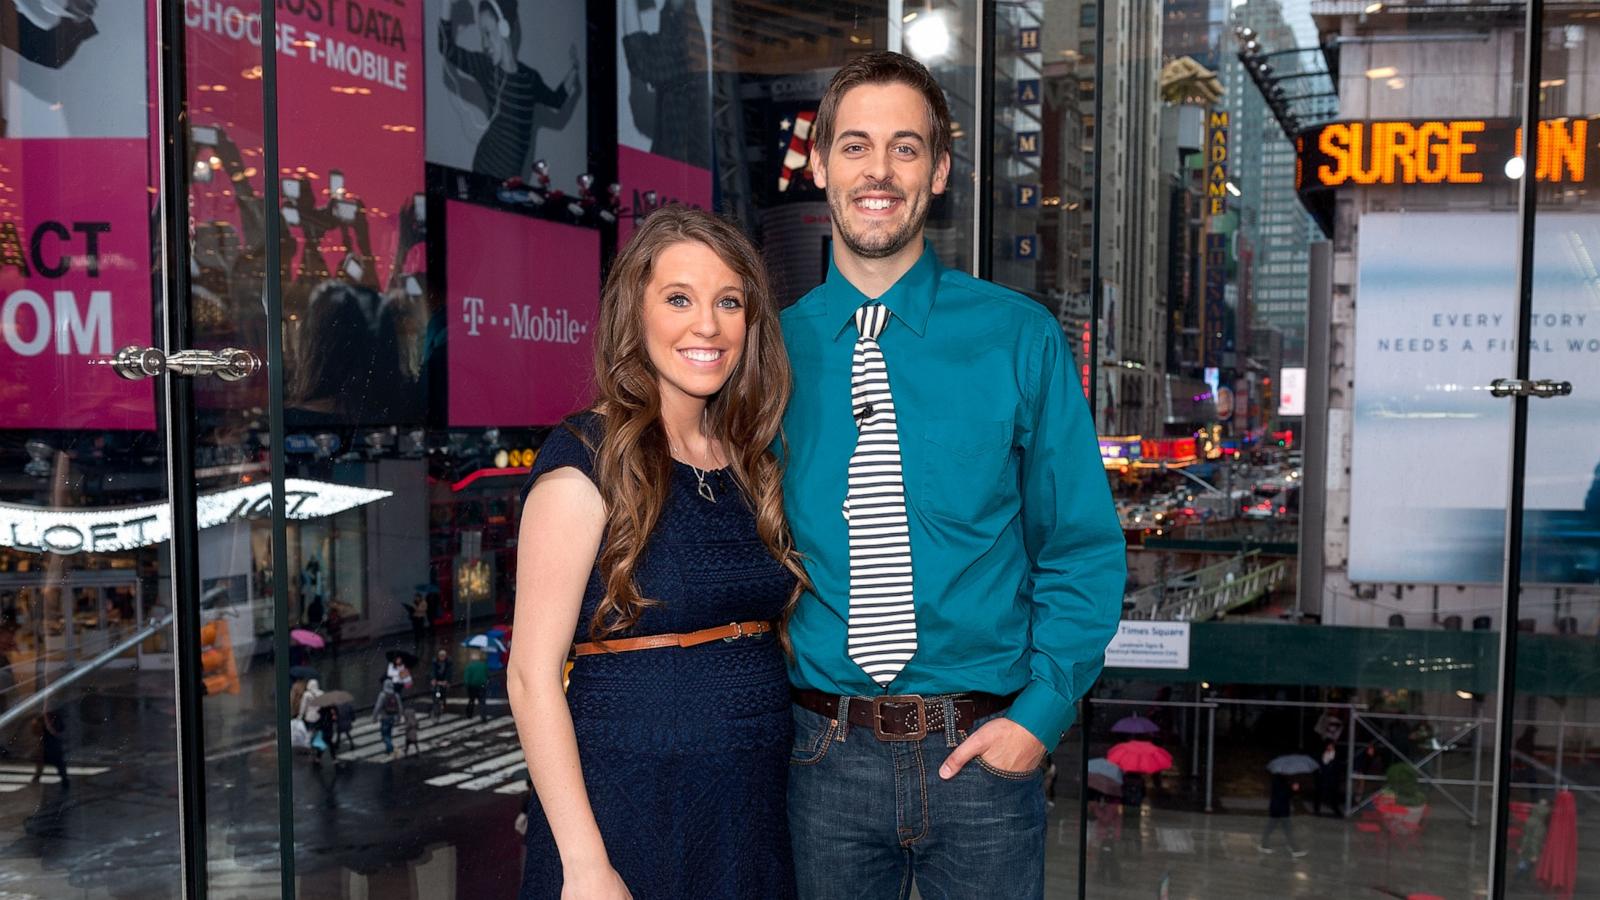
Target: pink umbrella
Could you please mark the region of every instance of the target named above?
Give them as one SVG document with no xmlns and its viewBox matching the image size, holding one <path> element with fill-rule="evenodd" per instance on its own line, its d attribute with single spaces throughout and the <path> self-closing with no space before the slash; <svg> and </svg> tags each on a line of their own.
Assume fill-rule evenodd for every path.
<svg viewBox="0 0 1600 900">
<path fill-rule="evenodd" d="M 1551 893 L 1565 900 L 1574 896 L 1577 870 L 1577 821 L 1574 795 L 1569 790 L 1562 790 L 1556 796 L 1549 823 L 1546 842 L 1539 858 L 1536 873 L 1538 881 Z"/>
<path fill-rule="evenodd" d="M 314 649 L 322 649 L 325 645 L 325 641 L 321 636 L 312 631 L 302 628 L 297 628 L 290 631 L 290 643 Z"/>
<path fill-rule="evenodd" d="M 1153 773 L 1163 771 L 1173 765 L 1173 759 L 1169 752 L 1147 741 L 1131 740 L 1112 746 L 1106 755 L 1107 759 L 1125 772 L 1140 773 Z"/>
</svg>

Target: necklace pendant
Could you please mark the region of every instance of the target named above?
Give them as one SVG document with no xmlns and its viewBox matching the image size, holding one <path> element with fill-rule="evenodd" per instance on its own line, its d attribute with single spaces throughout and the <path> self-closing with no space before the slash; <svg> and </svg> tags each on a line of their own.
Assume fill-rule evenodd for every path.
<svg viewBox="0 0 1600 900">
<path fill-rule="evenodd" d="M 698 492 L 701 497 L 710 502 L 715 503 L 717 502 L 710 486 L 706 481 L 700 480 L 698 486 Z"/>
</svg>

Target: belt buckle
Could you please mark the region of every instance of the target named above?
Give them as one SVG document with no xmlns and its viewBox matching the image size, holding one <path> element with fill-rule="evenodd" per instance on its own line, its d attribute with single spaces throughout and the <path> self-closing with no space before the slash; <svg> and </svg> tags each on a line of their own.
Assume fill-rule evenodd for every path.
<svg viewBox="0 0 1600 900">
<path fill-rule="evenodd" d="M 732 643 L 735 641 L 747 636 L 744 631 L 743 627 L 743 623 L 736 622 L 728 624 L 736 629 L 736 635 L 721 638 L 724 643 Z"/>
<path fill-rule="evenodd" d="M 886 741 L 918 741 L 927 735 L 927 713 L 923 698 L 919 695 L 887 695 L 871 697 L 874 731 L 877 738 Z M 884 731 L 884 706 L 891 705 L 911 705 L 916 712 L 916 727 L 908 734 L 894 734 Z"/>
</svg>

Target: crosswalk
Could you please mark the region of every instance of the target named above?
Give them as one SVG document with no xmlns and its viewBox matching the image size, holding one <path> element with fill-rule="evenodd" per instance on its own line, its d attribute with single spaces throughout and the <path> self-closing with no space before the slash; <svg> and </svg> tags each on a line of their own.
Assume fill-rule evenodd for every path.
<svg viewBox="0 0 1600 900">
<path fill-rule="evenodd" d="M 0 763 L 0 794 L 19 791 L 31 784 L 35 770 L 34 765 L 28 764 Z M 99 775 L 109 771 L 109 767 L 95 766 L 76 766 L 68 765 L 67 770 L 69 778 L 74 778 Z M 40 779 L 40 783 L 50 785 L 58 784 L 60 779 L 54 766 L 47 765 Z"/>
<path fill-rule="evenodd" d="M 419 718 L 418 744 L 413 754 L 404 754 L 404 727 L 397 722 L 394 732 L 394 745 L 401 755 L 394 758 L 383 746 L 379 724 L 367 717 L 349 732 L 354 748 L 347 741 L 341 744 L 339 760 L 384 765 L 421 761 L 448 770 L 424 780 L 430 786 L 510 794 L 524 792 L 526 769 L 513 718 L 502 716 L 483 721 L 449 713 L 442 716 Z"/>
</svg>

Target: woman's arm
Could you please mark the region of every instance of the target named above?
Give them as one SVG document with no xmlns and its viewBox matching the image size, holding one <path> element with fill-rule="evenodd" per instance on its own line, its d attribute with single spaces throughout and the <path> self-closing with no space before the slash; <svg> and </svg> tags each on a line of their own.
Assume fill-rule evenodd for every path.
<svg viewBox="0 0 1600 900">
<path fill-rule="evenodd" d="M 559 468 L 539 477 L 525 503 L 519 533 L 515 613 L 516 639 L 512 641 L 508 671 L 508 694 L 531 779 L 550 826 L 563 866 L 568 897 L 578 885 L 620 884 L 613 871 L 585 790 L 574 728 L 563 687 L 563 671 L 575 633 L 585 587 L 600 545 L 605 521 L 603 502 L 593 483 L 577 469 Z"/>
</svg>

